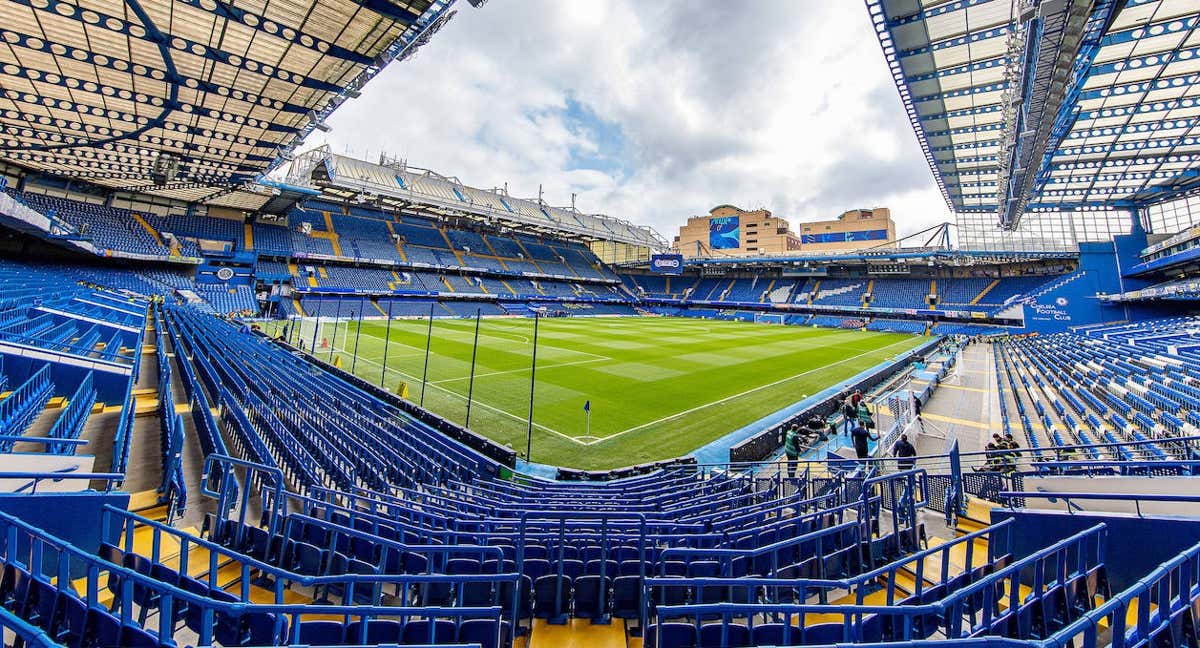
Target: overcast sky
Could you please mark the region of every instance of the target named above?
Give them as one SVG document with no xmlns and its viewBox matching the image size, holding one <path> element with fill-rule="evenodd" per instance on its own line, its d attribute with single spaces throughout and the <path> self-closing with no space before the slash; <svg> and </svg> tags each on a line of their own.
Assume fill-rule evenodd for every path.
<svg viewBox="0 0 1200 648">
<path fill-rule="evenodd" d="M 330 119 L 331 133 L 311 136 L 308 145 L 328 142 L 335 151 L 375 161 L 381 151 L 485 189 L 507 184 L 512 195 L 535 198 L 540 183 L 548 203 L 567 206 L 574 191 L 581 211 L 605 213 L 652 226 L 669 239 L 687 218 L 727 202 L 749 209 L 764 207 L 793 223 L 833 217 L 850 208 L 889 206 L 903 235 L 950 218 L 906 118 L 862 0 L 653 0 L 493 0 L 479 10 L 460 0 L 457 15 L 416 57 L 389 67 Z"/>
</svg>

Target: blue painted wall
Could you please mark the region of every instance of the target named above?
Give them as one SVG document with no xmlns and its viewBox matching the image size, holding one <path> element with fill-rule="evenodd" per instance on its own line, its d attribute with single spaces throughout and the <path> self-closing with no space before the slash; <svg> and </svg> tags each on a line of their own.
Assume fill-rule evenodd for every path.
<svg viewBox="0 0 1200 648">
<path fill-rule="evenodd" d="M 1113 592 L 1127 588 L 1160 564 L 1200 542 L 1200 519 L 1159 516 L 1155 517 L 1120 514 L 1077 513 L 1037 510 L 1013 510 L 997 508 L 992 510 L 991 521 L 996 523 L 1009 518 L 1014 518 L 1013 542 L 1012 553 L 1018 559 L 1103 521 L 1108 527 L 1106 554 L 1106 566 Z"/>
<path fill-rule="evenodd" d="M 1061 331 L 1073 326 L 1127 319 L 1123 308 L 1102 302 L 1095 296 L 1099 293 L 1115 293 L 1121 291 L 1119 252 L 1115 242 L 1080 243 L 1080 269 L 1083 275 L 1048 292 L 1025 306 L 1025 327 L 1030 332 L 1049 333 Z"/>
<path fill-rule="evenodd" d="M 98 551 L 101 541 L 101 513 L 105 504 L 124 509 L 128 507 L 129 493 L 107 493 L 85 491 L 76 493 L 17 494 L 0 494 L 0 510 L 63 540 L 80 549 L 93 553 Z M 43 560 L 43 567 L 52 575 L 56 567 L 57 556 L 49 551 Z M 82 565 L 75 561 L 72 577 L 77 578 L 83 576 Z M 107 542 L 116 544 L 120 529 L 112 529 Z M 24 543 L 20 549 L 24 552 L 28 552 L 28 543 Z"/>
</svg>

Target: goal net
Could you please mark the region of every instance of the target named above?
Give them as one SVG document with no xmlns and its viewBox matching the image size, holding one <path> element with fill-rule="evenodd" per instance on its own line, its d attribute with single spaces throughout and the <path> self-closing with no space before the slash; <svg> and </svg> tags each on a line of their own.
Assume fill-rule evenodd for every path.
<svg viewBox="0 0 1200 648">
<path fill-rule="evenodd" d="M 785 315 L 776 313 L 764 313 L 756 312 L 754 316 L 754 320 L 756 323 L 777 324 L 781 325 L 785 323 L 784 321 Z"/>
</svg>

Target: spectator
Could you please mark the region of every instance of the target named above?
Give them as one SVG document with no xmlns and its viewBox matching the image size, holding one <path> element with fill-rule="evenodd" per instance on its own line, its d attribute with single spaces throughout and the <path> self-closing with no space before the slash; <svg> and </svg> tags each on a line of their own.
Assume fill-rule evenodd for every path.
<svg viewBox="0 0 1200 648">
<path fill-rule="evenodd" d="M 877 441 L 878 437 L 871 434 L 865 425 L 860 421 L 851 431 L 851 435 L 857 458 L 861 459 L 865 459 L 869 457 L 868 441 Z"/>
<path fill-rule="evenodd" d="M 909 470 L 915 467 L 915 457 L 917 453 L 915 447 L 909 441 L 907 435 L 902 434 L 894 447 L 893 456 L 897 458 L 897 467 L 901 470 Z"/>
<path fill-rule="evenodd" d="M 785 435 L 784 451 L 787 458 L 787 465 L 788 479 L 795 478 L 796 463 L 800 455 L 800 434 L 798 426 L 793 423 L 788 429 Z"/>
<path fill-rule="evenodd" d="M 852 397 L 848 395 L 844 401 L 842 407 L 842 412 L 844 419 L 844 424 L 843 429 L 848 437 L 851 433 L 853 422 L 857 415 L 856 404 L 852 402 Z"/>
<path fill-rule="evenodd" d="M 826 427 L 825 420 L 818 416 L 813 416 L 807 423 L 807 428 L 808 435 L 813 442 L 828 440 L 825 433 Z"/>
<path fill-rule="evenodd" d="M 922 417 L 922 403 L 919 395 L 914 394 L 913 399 L 913 406 L 914 420 L 919 424 L 921 433 L 925 432 L 924 423 Z"/>
<path fill-rule="evenodd" d="M 987 471 L 998 472 L 1003 469 L 1003 465 L 1004 461 L 998 450 L 996 443 L 989 443 L 985 446 L 986 458 L 985 466 L 981 467 L 977 466 L 973 468 L 976 472 Z M 995 438 L 1000 435 L 994 435 Z"/>
<path fill-rule="evenodd" d="M 856 412 L 856 417 L 860 423 L 869 429 L 875 429 L 875 423 L 869 408 L 866 402 L 863 401 L 858 404 Z"/>
</svg>

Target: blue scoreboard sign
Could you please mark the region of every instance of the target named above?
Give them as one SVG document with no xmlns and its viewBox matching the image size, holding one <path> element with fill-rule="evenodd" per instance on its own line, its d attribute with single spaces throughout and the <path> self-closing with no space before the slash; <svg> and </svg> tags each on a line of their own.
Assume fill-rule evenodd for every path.
<svg viewBox="0 0 1200 648">
<path fill-rule="evenodd" d="M 740 247 L 739 216 L 728 216 L 726 217 L 714 217 L 710 219 L 710 236 L 709 245 L 711 249 L 736 249 Z"/>
<path fill-rule="evenodd" d="M 680 275 L 683 271 L 683 256 L 678 254 L 656 254 L 651 256 L 651 269 L 654 273 L 673 275 Z"/>
</svg>

